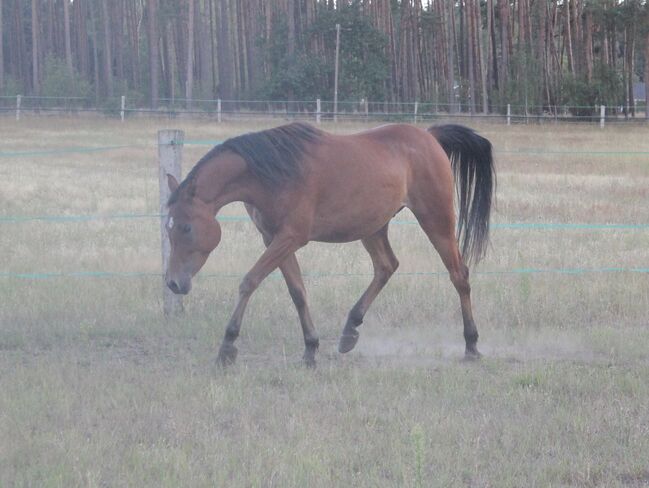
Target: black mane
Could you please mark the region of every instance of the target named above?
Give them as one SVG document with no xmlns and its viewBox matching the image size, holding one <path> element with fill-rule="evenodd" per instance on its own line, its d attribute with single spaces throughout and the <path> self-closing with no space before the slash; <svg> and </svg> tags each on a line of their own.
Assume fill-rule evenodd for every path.
<svg viewBox="0 0 649 488">
<path fill-rule="evenodd" d="M 307 150 L 308 144 L 319 141 L 323 133 L 309 124 L 296 122 L 267 130 L 245 134 L 231 138 L 213 148 L 201 158 L 177 189 L 171 195 L 168 202 L 169 206 L 177 201 L 180 193 L 196 176 L 199 169 L 206 163 L 222 152 L 229 150 L 237 154 L 243 158 L 252 172 L 260 179 L 262 183 L 270 187 L 276 187 L 301 176 L 301 160 Z"/>
</svg>

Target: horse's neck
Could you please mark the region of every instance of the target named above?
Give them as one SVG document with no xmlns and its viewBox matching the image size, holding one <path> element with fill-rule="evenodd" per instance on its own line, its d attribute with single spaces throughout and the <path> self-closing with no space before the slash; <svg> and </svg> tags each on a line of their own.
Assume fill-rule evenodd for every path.
<svg viewBox="0 0 649 488">
<path fill-rule="evenodd" d="M 200 170 L 196 178 L 196 196 L 208 204 L 212 206 L 215 214 L 224 206 L 232 202 L 241 201 L 249 203 L 252 195 L 248 168 L 244 160 L 237 155 L 228 152 L 216 156 Z"/>
</svg>

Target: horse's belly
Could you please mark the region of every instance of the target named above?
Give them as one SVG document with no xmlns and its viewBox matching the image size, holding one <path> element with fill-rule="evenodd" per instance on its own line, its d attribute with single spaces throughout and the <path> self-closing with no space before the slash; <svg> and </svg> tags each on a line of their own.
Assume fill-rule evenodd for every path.
<svg viewBox="0 0 649 488">
<path fill-rule="evenodd" d="M 344 213 L 318 216 L 317 214 L 313 222 L 311 240 L 323 242 L 330 242 L 335 243 L 350 242 L 362 239 L 375 233 L 388 223 L 389 221 L 403 206 L 401 203 L 380 209 L 374 207 L 372 212 L 360 212 Z"/>
<path fill-rule="evenodd" d="M 311 232 L 311 240 L 327 242 L 350 242 L 370 236 L 382 228 L 403 206 L 407 205 L 408 165 L 399 160 L 389 159 L 386 154 L 385 160 L 376 155 L 369 159 L 367 154 L 358 154 L 351 150 L 348 159 L 342 159 L 323 167 L 328 170 L 320 174 L 318 197 L 315 202 Z"/>
</svg>

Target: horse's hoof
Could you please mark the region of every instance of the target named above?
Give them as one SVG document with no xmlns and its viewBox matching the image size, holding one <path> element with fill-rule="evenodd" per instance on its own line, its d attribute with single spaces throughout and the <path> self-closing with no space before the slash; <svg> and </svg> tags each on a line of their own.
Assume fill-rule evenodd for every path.
<svg viewBox="0 0 649 488">
<path fill-rule="evenodd" d="M 481 359 L 482 358 L 482 354 L 477 350 L 478 349 L 474 347 L 470 349 L 468 347 L 465 352 L 464 360 L 467 361 L 476 361 Z"/>
<path fill-rule="evenodd" d="M 341 353 L 346 353 L 350 351 L 354 348 L 357 343 L 359 338 L 359 333 L 355 330 L 344 332 L 340 339 L 338 351 Z"/>
<path fill-rule="evenodd" d="M 238 351 L 234 345 L 228 344 L 222 344 L 218 354 L 217 361 L 218 365 L 224 368 L 231 365 L 235 363 Z"/>
</svg>

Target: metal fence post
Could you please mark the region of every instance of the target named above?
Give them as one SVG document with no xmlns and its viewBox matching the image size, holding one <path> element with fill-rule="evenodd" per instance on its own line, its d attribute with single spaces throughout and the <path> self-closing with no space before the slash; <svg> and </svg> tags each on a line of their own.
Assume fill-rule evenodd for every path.
<svg viewBox="0 0 649 488">
<path fill-rule="evenodd" d="M 125 95 L 122 95 L 121 98 L 121 109 L 120 113 L 121 121 L 124 122 L 125 116 L 125 99 L 126 99 Z"/>
<path fill-rule="evenodd" d="M 17 95 L 16 100 L 16 120 L 18 121 L 20 120 L 21 104 L 22 99 L 22 95 Z"/>
<path fill-rule="evenodd" d="M 176 315 L 183 312 L 182 296 L 173 294 L 166 285 L 164 278 L 168 265 L 171 248 L 166 226 L 167 202 L 170 195 L 168 184 L 167 173 L 173 176 L 181 182 L 181 173 L 182 151 L 184 139 L 184 132 L 180 130 L 159 130 L 158 137 L 159 177 L 160 199 L 162 264 L 163 276 L 162 282 L 163 288 L 163 311 L 165 316 Z"/>
<path fill-rule="evenodd" d="M 319 97 L 316 101 L 316 120 L 317 124 L 320 124 L 321 122 L 321 100 Z"/>
<path fill-rule="evenodd" d="M 605 115 L 606 109 L 605 105 L 601 105 L 600 108 L 600 128 L 604 128 L 605 126 Z"/>
<path fill-rule="evenodd" d="M 507 104 L 507 124 L 508 126 L 511 125 L 511 105 L 509 104 Z"/>
</svg>

